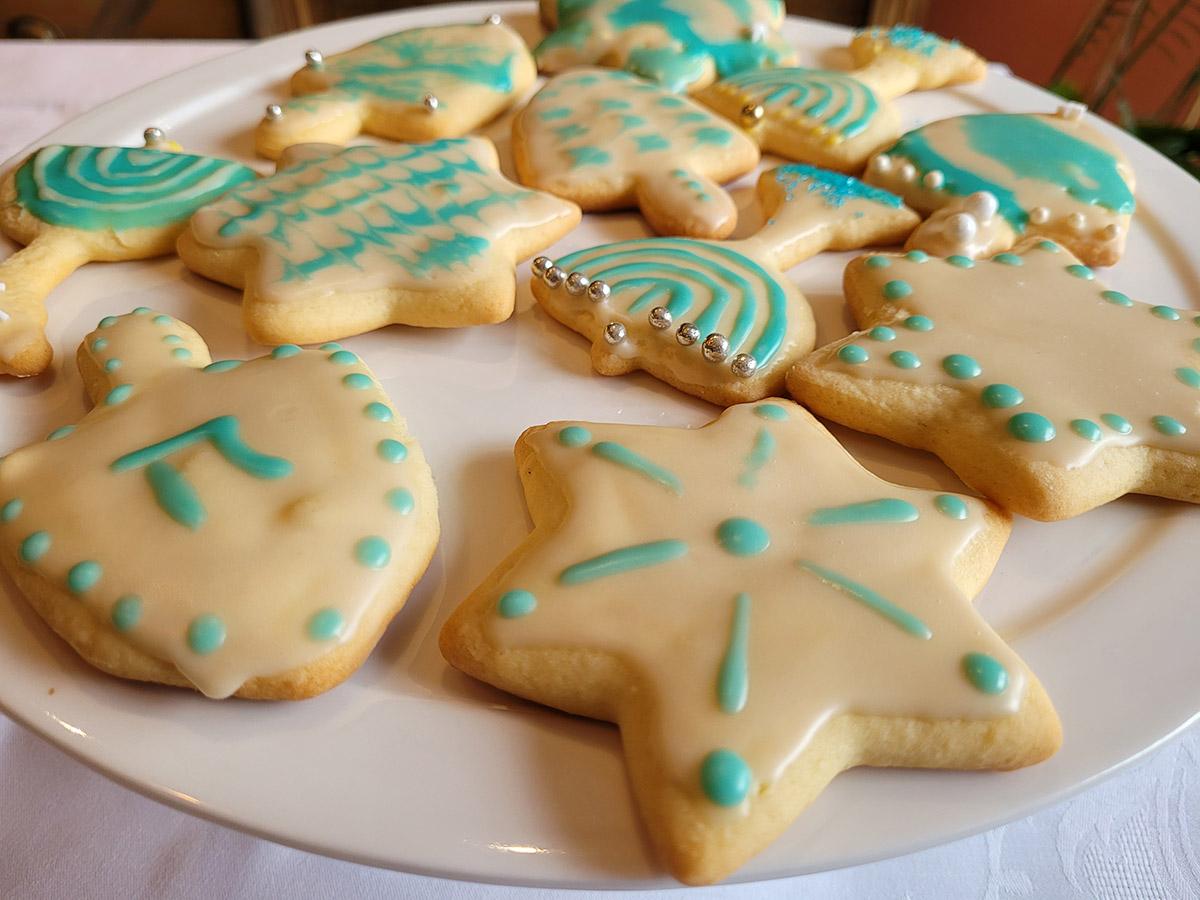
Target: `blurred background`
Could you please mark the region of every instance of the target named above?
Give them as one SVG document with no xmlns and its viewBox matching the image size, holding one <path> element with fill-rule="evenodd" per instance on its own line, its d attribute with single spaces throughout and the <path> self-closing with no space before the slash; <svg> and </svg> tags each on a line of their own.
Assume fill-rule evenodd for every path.
<svg viewBox="0 0 1200 900">
<path fill-rule="evenodd" d="M 1200 178 L 1200 0 L 869 0 L 787 0 L 788 12 L 855 26 L 910 23 L 962 41 L 990 59 L 1008 65 L 1017 75 L 1084 103 L 1142 137 Z M 331 20 L 427 3 L 435 0 L 0 0 L 0 27 L 7 38 L 39 40 L 258 39 Z"/>
</svg>

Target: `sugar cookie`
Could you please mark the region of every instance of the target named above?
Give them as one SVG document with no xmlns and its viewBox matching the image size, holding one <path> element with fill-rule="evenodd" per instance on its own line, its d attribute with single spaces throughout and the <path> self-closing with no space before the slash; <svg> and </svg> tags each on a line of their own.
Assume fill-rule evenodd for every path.
<svg viewBox="0 0 1200 900">
<path fill-rule="evenodd" d="M 47 295 L 79 266 L 92 261 L 134 260 L 169 254 L 188 217 L 199 207 L 238 185 L 256 179 L 256 173 L 247 167 L 224 160 L 172 152 L 160 129 L 146 129 L 146 148 L 68 146 L 54 145 L 40 148 L 0 180 L 0 232 L 27 246 L 0 263 L 0 375 L 33 376 L 48 368 L 53 351 L 45 335 Z"/>
<path fill-rule="evenodd" d="M 244 290 L 244 321 L 250 336 L 263 343 L 307 343 L 344 337 L 396 323 L 433 327 L 451 327 L 504 321 L 512 314 L 515 289 L 514 262 L 548 246 L 580 222 L 580 212 L 574 204 L 514 185 L 500 174 L 495 147 L 486 139 L 476 137 L 394 147 L 298 145 L 286 151 L 277 173 L 197 211 L 177 246 L 184 263 L 199 274 Z"/>
<path fill-rule="evenodd" d="M 400 141 L 422 141 L 463 136 L 500 114 L 527 90 L 536 77 L 535 64 L 521 37 L 493 16 L 480 25 L 452 25 L 406 30 L 328 57 L 313 49 L 306 53 L 306 65 L 291 77 L 292 100 L 270 105 L 255 134 L 256 151 L 275 160 L 288 145 L 313 142 L 345 144 L 363 132 Z"/>
<path fill-rule="evenodd" d="M 515 452 L 535 530 L 452 615 L 441 633 L 440 647 L 452 666 L 510 692 L 573 713 L 618 723 L 632 787 L 651 838 L 672 875 L 692 885 L 722 879 L 777 837 L 839 772 L 857 765 L 1006 770 L 1035 763 L 1055 752 L 1061 740 L 1058 719 L 1037 679 L 969 604 L 993 569 L 1011 527 L 1003 513 L 973 498 L 893 485 L 867 472 L 802 408 L 785 400 L 733 407 L 702 430 L 559 422 L 524 432 Z"/>
<path fill-rule="evenodd" d="M 520 182 L 571 200 L 589 212 L 638 207 L 657 233 L 712 238 L 726 237 L 736 226 L 737 206 L 719 184 L 750 172 L 759 162 L 758 147 L 735 128 L 690 100 L 622 72 L 602 69 L 581 69 L 551 79 L 513 120 L 513 154 Z"/>
<path fill-rule="evenodd" d="M 625 69 L 658 83 L 671 92 L 699 89 L 719 77 L 750 69 L 787 64 L 795 60 L 795 51 L 778 35 L 785 15 L 782 0 L 740 0 L 735 4 L 724 0 L 540 0 L 541 19 L 551 32 L 534 51 L 539 70 L 551 74 L 584 65 L 600 64 Z"/>
<path fill-rule="evenodd" d="M 918 213 L 933 214 L 913 235 L 909 246 L 939 255 L 975 256 L 1007 250 L 1023 235 L 1045 237 L 1062 244 L 1089 265 L 1111 265 L 1121 257 L 1135 204 L 1133 170 L 1117 148 L 1083 123 L 1076 107 L 1063 107 L 1057 115 L 985 114 L 961 116 L 937 121 L 905 134 L 897 143 L 871 159 L 865 180 L 900 194 Z"/>
<path fill-rule="evenodd" d="M 39 614 L 89 663 L 118 677 L 193 687 L 214 698 L 300 699 L 332 688 L 360 666 L 427 566 L 438 538 L 436 496 L 429 467 L 377 382 L 357 356 L 332 344 L 309 352 L 288 344 L 259 359 L 212 362 L 201 336 L 179 320 L 141 308 L 126 316 L 104 318 L 79 348 L 78 364 L 95 408 L 76 424 L 57 428 L 45 441 L 14 452 L 0 463 L 0 561 Z"/>
<path fill-rule="evenodd" d="M 812 348 L 815 332 L 807 300 L 781 272 L 825 249 L 852 249 L 875 243 L 900 243 L 920 219 L 894 195 L 843 175 L 801 165 L 787 165 L 765 173 L 758 180 L 758 197 L 768 224 L 750 239 L 721 243 L 675 238 L 632 240 L 579 251 L 554 261 L 542 256 L 534 261 L 533 295 L 551 316 L 592 341 L 593 367 L 602 374 L 621 375 L 640 368 L 684 391 L 723 406 L 780 393 L 789 365 Z"/>
<path fill-rule="evenodd" d="M 872 27 L 856 33 L 849 47 L 860 77 L 880 86 L 884 93 L 892 97 L 914 90 L 927 90 L 982 80 L 986 74 L 986 62 L 976 53 L 955 40 L 948 40 L 916 27 L 902 24 L 886 28 Z"/>
<path fill-rule="evenodd" d="M 1195 311 L 1137 302 L 1099 283 L 1091 269 L 1053 242 L 1032 238 L 1015 251 L 977 262 L 957 255 L 942 261 L 913 250 L 907 256 L 873 255 L 852 261 L 845 275 L 846 297 L 862 331 L 827 346 L 801 361 L 787 377 L 791 392 L 817 413 L 845 425 L 935 453 L 968 484 L 1014 512 L 1044 521 L 1068 518 L 1132 491 L 1200 503 L 1200 320 Z"/>
</svg>

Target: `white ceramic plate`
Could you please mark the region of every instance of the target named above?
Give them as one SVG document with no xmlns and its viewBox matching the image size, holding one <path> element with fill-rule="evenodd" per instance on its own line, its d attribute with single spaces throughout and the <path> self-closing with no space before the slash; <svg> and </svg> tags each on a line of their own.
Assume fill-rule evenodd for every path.
<svg viewBox="0 0 1200 900">
<path fill-rule="evenodd" d="M 0 706 L 11 716 L 102 772 L 159 800 L 286 844 L 376 865 L 457 878 L 544 885 L 635 887 L 669 885 L 652 857 L 632 806 L 615 729 L 517 701 L 448 669 L 435 647 L 437 631 L 450 610 L 527 533 L 526 515 L 511 455 L 512 442 L 525 426 L 561 418 L 698 426 L 717 411 L 641 375 L 612 380 L 591 373 L 586 342 L 537 311 L 523 285 L 515 318 L 502 325 L 439 332 L 395 327 L 346 342 L 370 363 L 423 443 L 438 481 L 444 538 L 428 573 L 369 661 L 349 682 L 323 697 L 297 704 L 215 703 L 189 693 L 116 681 L 85 666 L 32 613 L 6 578 L 0 582 Z M 1121 767 L 1183 728 L 1200 710 L 1200 634 L 1193 559 L 1200 540 L 1200 511 L 1181 504 L 1129 497 L 1069 522 L 1049 526 L 1022 521 L 980 602 L 983 612 L 1038 673 L 1061 712 L 1066 738 L 1062 751 L 1047 763 L 1012 774 L 858 770 L 840 777 L 780 840 L 734 877 L 762 879 L 833 868 L 909 852 L 1022 817 Z M 146 124 L 162 125 L 189 150 L 252 161 L 251 128 L 310 46 L 334 52 L 404 27 L 478 18 L 496 10 L 533 40 L 538 31 L 530 3 L 443 7 L 343 22 L 268 42 L 177 74 L 113 101 L 46 136 L 41 142 L 137 144 Z M 87 266 L 52 295 L 53 371 L 37 379 L 0 384 L 0 453 L 35 440 L 86 411 L 73 350 L 101 316 L 148 304 L 194 324 L 221 359 L 261 353 L 241 334 L 237 293 L 188 274 L 176 259 Z M 1200 186 L 1152 151 L 1102 122 L 1137 170 L 1139 206 L 1126 259 L 1103 278 L 1136 296 L 1175 306 L 1195 305 L 1200 295 L 1200 250 L 1193 237 Z M 980 110 L 1050 111 L 1057 101 L 1042 91 L 994 70 L 983 85 L 911 96 L 900 101 L 908 125 Z M 851 451 L 883 477 L 924 487 L 961 488 L 955 477 L 929 456 L 838 429 Z M 821 342 L 841 336 L 852 327 L 838 288 L 846 255 L 827 254 L 790 273 L 817 309 Z M 846 31 L 794 19 L 787 30 L 808 64 L 836 65 Z M 646 232 L 636 214 L 588 217 L 552 254 Z M 508 157 L 508 120 L 486 130 Z"/>
</svg>

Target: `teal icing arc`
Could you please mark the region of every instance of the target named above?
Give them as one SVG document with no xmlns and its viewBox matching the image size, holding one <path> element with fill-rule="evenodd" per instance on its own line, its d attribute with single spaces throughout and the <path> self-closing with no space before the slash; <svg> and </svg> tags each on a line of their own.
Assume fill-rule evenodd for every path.
<svg viewBox="0 0 1200 900">
<path fill-rule="evenodd" d="M 879 109 L 878 97 L 865 83 L 844 73 L 799 67 L 781 67 L 743 73 L 725 80 L 723 84 L 737 89 L 767 107 L 787 107 L 816 122 L 841 139 L 851 138 L 863 132 L 872 122 Z"/>
</svg>

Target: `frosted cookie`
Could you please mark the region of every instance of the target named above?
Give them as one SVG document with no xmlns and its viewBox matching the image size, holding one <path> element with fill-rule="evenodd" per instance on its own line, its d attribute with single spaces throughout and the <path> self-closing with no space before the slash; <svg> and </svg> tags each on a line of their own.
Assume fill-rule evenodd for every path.
<svg viewBox="0 0 1200 900">
<path fill-rule="evenodd" d="M 423 141 L 465 135 L 503 112 L 532 84 L 536 76 L 535 65 L 522 39 L 493 15 L 481 25 L 454 25 L 406 30 L 328 57 L 313 49 L 306 52 L 306 65 L 291 77 L 292 100 L 270 105 L 254 136 L 258 153 L 276 159 L 287 146 L 309 142 L 346 143 L 363 132 L 398 141 Z"/>
<path fill-rule="evenodd" d="M 76 424 L 55 429 L 44 442 L 15 451 L 0 463 L 0 561 L 35 609 L 88 663 L 119 677 L 195 688 L 212 698 L 300 699 L 325 691 L 348 677 L 363 661 L 428 565 L 439 535 L 434 484 L 423 455 L 369 370 L 355 355 L 332 344 L 309 352 L 288 344 L 259 359 L 212 361 L 200 335 L 179 320 L 141 308 L 128 315 L 103 319 L 78 350 L 78 364 L 95 409 Z"/>
<path fill-rule="evenodd" d="M 0 263 L 0 375 L 33 376 L 47 369 L 53 356 L 45 334 L 47 294 L 80 266 L 91 261 L 133 260 L 169 254 L 188 217 L 198 208 L 233 187 L 256 179 L 254 170 L 229 161 L 174 152 L 159 128 L 146 129 L 146 148 L 66 146 L 56 145 L 40 148 L 0 180 L 0 233 L 27 246 Z"/>
<path fill-rule="evenodd" d="M 908 133 L 870 161 L 865 180 L 900 194 L 911 207 L 931 218 L 912 235 L 911 247 L 939 255 L 971 256 L 1008 250 L 1021 236 L 1040 236 L 1060 242 L 1089 265 L 1112 265 L 1121 257 L 1135 205 L 1133 170 L 1118 149 L 1082 122 L 1080 107 L 1063 107 L 1057 115 L 988 114 L 961 116 L 937 121 Z"/>
<path fill-rule="evenodd" d="M 670 92 L 694 90 L 735 72 L 791 63 L 796 53 L 778 34 L 785 15 L 781 0 L 740 0 L 735 4 L 722 0 L 540 0 L 541 20 L 551 32 L 534 51 L 539 70 L 546 73 L 557 73 L 583 65 L 600 64 L 624 69 L 659 83 Z"/>
<path fill-rule="evenodd" d="M 1100 283 L 1091 270 L 1052 241 L 1032 239 L 1014 251 L 976 262 L 956 255 L 940 261 L 916 250 L 903 257 L 880 255 L 858 258 L 845 271 L 846 297 L 862 331 L 827 346 L 800 361 L 787 378 L 791 392 L 820 416 L 937 454 L 965 482 L 1012 511 L 1040 520 L 1064 520 L 1131 491 L 1200 503 L 1200 320 L 1195 311 L 1139 302 Z"/>
<path fill-rule="evenodd" d="M 970 606 L 1000 555 L 1010 528 L 1007 517 L 981 500 L 889 484 L 866 471 L 802 408 L 785 400 L 733 407 L 702 430 L 560 422 L 527 430 L 515 452 L 535 530 L 450 617 L 440 637 L 441 650 L 453 666 L 504 690 L 573 713 L 618 723 L 633 791 L 652 842 L 674 877 L 694 885 L 722 879 L 777 837 L 840 771 L 859 765 L 1006 770 L 1039 762 L 1058 749 L 1061 730 L 1050 702 L 1035 676 Z"/>
<path fill-rule="evenodd" d="M 900 112 L 887 101 L 915 89 L 928 89 L 984 77 L 986 64 L 971 50 L 911 27 L 898 26 L 886 32 L 876 29 L 858 34 L 850 46 L 856 62 L 862 68 L 850 73 L 799 67 L 783 67 L 743 72 L 727 77 L 698 93 L 697 98 L 728 119 L 740 123 L 763 150 L 796 160 L 855 174 L 860 173 L 869 156 L 901 135 Z"/>
<path fill-rule="evenodd" d="M 759 163 L 758 147 L 738 130 L 697 104 L 622 72 L 600 69 L 580 69 L 558 76 L 547 83 L 513 121 L 513 155 L 520 182 L 577 202 L 586 212 L 638 207 L 657 233 L 716 238 L 727 236 L 736 226 L 737 208 L 720 184 L 749 172 Z"/>
<path fill-rule="evenodd" d="M 722 243 L 676 238 L 632 240 L 579 251 L 554 261 L 542 256 L 534 260 L 533 295 L 551 316 L 592 341 L 592 366 L 603 375 L 621 375 L 640 368 L 683 391 L 723 406 L 780 393 L 788 367 L 814 346 L 814 322 L 806 299 L 781 272 L 825 249 L 846 250 L 873 244 L 900 243 L 920 219 L 894 195 L 843 175 L 801 165 L 787 165 L 765 173 L 758 180 L 758 197 L 767 223 L 757 235 L 744 240 Z"/>
<path fill-rule="evenodd" d="M 288 149 L 277 173 L 197 211 L 177 246 L 184 263 L 199 274 L 244 290 L 244 321 L 250 336 L 263 343 L 308 343 L 353 335 L 395 323 L 433 327 L 451 327 L 504 321 L 512 314 L 515 289 L 514 263 L 555 242 L 578 223 L 581 214 L 574 204 L 514 185 L 501 175 L 494 146 L 486 139 L 476 137 L 394 147 L 299 145 Z"/>
</svg>

